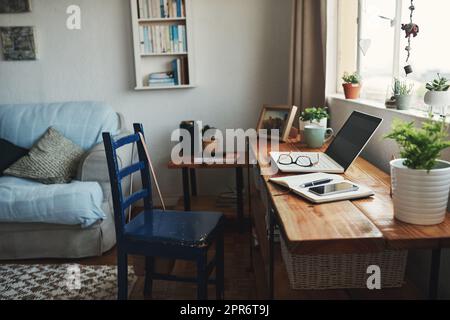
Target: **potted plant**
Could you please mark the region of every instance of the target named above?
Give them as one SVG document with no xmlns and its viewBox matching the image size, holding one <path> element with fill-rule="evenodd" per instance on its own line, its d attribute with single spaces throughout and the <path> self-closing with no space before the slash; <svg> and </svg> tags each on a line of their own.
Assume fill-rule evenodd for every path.
<svg viewBox="0 0 450 320">
<path fill-rule="evenodd" d="M 316 108 L 314 107 L 312 108 L 308 108 L 304 110 L 301 114 L 300 118 L 299 127 L 300 131 L 304 131 L 305 126 L 308 125 L 316 125 L 320 127 L 327 128 L 327 121 L 329 117 L 329 115 L 326 107 L 320 107 Z"/>
<path fill-rule="evenodd" d="M 442 107 L 442 114 L 445 115 L 446 113 L 446 109 L 450 103 L 450 91 L 449 93 L 450 85 L 449 80 L 445 78 L 438 74 L 438 78 L 433 80 L 432 82 L 426 84 L 426 89 L 429 91 L 425 95 L 424 102 L 431 107 Z"/>
<path fill-rule="evenodd" d="M 445 118 L 439 121 L 433 121 L 430 114 L 430 119 L 424 123 L 421 128 L 416 128 L 414 122 L 410 123 L 395 121 L 392 132 L 385 138 L 396 140 L 401 149 L 401 159 L 394 160 L 390 163 L 391 169 L 392 188 L 395 218 L 406 223 L 421 225 L 433 225 L 442 223 L 445 219 L 448 203 L 450 187 L 450 162 L 439 160 L 442 151 L 450 146 L 448 138 L 448 129 Z"/>
<path fill-rule="evenodd" d="M 392 90 L 395 98 L 396 104 L 398 110 L 408 110 L 411 104 L 412 97 L 412 93 L 414 85 L 411 83 L 407 83 L 407 81 L 401 81 L 400 79 L 396 78 L 394 80 L 394 84 Z"/>
<path fill-rule="evenodd" d="M 361 85 L 361 76 L 356 72 L 350 74 L 346 72 L 345 72 L 342 78 L 343 82 L 343 86 L 346 99 L 357 99 L 360 97 Z"/>
</svg>

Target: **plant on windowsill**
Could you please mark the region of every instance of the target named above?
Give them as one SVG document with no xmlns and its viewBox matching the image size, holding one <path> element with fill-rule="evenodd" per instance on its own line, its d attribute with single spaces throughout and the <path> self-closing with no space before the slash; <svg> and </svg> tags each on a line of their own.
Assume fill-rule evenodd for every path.
<svg viewBox="0 0 450 320">
<path fill-rule="evenodd" d="M 314 107 L 312 108 L 306 108 L 301 114 L 299 124 L 300 131 L 304 131 L 305 126 L 310 125 L 315 125 L 320 127 L 327 128 L 327 120 L 329 119 L 329 115 L 326 107 L 320 107 L 316 108 Z"/>
<path fill-rule="evenodd" d="M 446 109 L 450 104 L 450 85 L 449 80 L 445 78 L 438 74 L 438 78 L 435 79 L 431 82 L 426 84 L 426 88 L 428 91 L 425 95 L 424 100 L 426 104 L 430 106 L 430 110 L 431 112 L 433 107 L 439 107 L 442 109 L 441 112 L 442 115 L 446 115 Z"/>
<path fill-rule="evenodd" d="M 396 105 L 398 110 L 408 110 L 411 104 L 412 96 L 412 94 L 414 86 L 412 83 L 408 83 L 407 80 L 403 81 L 397 78 L 394 79 L 394 84 L 392 89 L 394 97 L 395 97 Z"/>
<path fill-rule="evenodd" d="M 450 147 L 450 141 L 448 137 L 448 126 L 445 118 L 435 122 L 430 114 L 430 119 L 423 123 L 421 128 L 415 127 L 415 123 L 406 123 L 396 120 L 391 133 L 384 138 L 395 140 L 401 149 L 401 159 L 390 162 L 392 190 L 394 205 L 394 214 L 396 219 L 407 223 L 419 225 L 433 225 L 442 223 L 445 219 L 447 210 L 450 187 L 450 162 L 439 160 L 442 151 Z"/>
<path fill-rule="evenodd" d="M 360 96 L 361 86 L 361 76 L 356 72 L 350 74 L 346 72 L 345 72 L 342 78 L 343 82 L 343 86 L 346 99 L 358 99 Z"/>
</svg>

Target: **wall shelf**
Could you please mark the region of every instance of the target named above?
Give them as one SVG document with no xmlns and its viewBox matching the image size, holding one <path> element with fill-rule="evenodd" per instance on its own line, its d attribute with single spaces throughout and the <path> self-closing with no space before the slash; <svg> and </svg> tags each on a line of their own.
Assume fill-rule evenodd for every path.
<svg viewBox="0 0 450 320">
<path fill-rule="evenodd" d="M 141 23 L 150 23 L 167 22 L 181 22 L 186 21 L 186 18 L 184 17 L 180 17 L 176 18 L 158 18 L 142 19 L 138 19 L 138 22 Z"/>
<path fill-rule="evenodd" d="M 140 56 L 143 57 L 147 57 L 164 56 L 181 56 L 188 55 L 188 53 L 186 52 L 176 52 L 172 53 L 141 53 Z"/>
<path fill-rule="evenodd" d="M 160 0 L 134 0 L 130 0 L 131 9 L 136 83 L 135 86 L 135 91 L 186 89 L 195 87 L 193 43 L 191 9 L 191 0 L 164 0 L 167 4 L 165 14 L 159 13 L 159 8 L 156 18 L 154 11 L 150 14 L 143 9 L 148 5 L 151 6 L 154 1 L 158 4 Z M 151 73 L 153 78 L 159 77 L 161 73 L 165 79 L 164 73 L 169 74 L 169 77 L 176 73 L 175 82 L 178 78 L 178 85 L 168 86 L 148 86 Z M 180 2 L 182 9 L 182 17 L 177 17 L 175 5 L 179 8 Z M 187 47 L 187 52 L 179 52 L 181 48 L 186 49 Z M 172 9 L 168 9 L 170 4 L 173 5 Z M 144 4 L 142 9 L 138 6 Z M 150 6 L 146 8 L 150 12 Z M 170 77 L 167 81 L 173 81 Z M 180 72 L 173 72 L 178 69 Z M 164 17 L 158 17 L 159 14 Z"/>
<path fill-rule="evenodd" d="M 147 86 L 135 87 L 135 90 L 138 91 L 142 91 L 161 90 L 165 90 L 184 89 L 191 89 L 197 87 L 194 85 L 179 85 L 175 86 L 159 86 L 151 87 Z"/>
</svg>

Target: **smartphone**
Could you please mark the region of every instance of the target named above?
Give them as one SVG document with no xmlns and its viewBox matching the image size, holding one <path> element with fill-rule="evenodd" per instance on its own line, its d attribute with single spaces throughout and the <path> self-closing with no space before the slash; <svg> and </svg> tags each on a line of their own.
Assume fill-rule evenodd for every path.
<svg viewBox="0 0 450 320">
<path fill-rule="evenodd" d="M 309 191 L 319 196 L 327 196 L 340 194 L 350 192 L 356 191 L 360 188 L 359 187 L 352 184 L 345 182 L 341 182 L 343 183 L 332 184 L 321 186 L 310 188 Z"/>
</svg>

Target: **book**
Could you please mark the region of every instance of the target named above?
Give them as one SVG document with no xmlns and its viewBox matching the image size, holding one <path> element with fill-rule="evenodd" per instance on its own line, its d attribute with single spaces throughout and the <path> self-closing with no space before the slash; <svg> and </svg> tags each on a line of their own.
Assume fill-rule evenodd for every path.
<svg viewBox="0 0 450 320">
<path fill-rule="evenodd" d="M 183 10 L 182 6 L 182 2 L 184 1 L 179 0 L 175 0 L 177 4 L 176 3 L 177 13 L 177 17 L 182 17 L 183 15 L 182 10 Z"/>
<path fill-rule="evenodd" d="M 174 76 L 174 81 L 176 85 L 180 85 L 181 84 L 180 81 L 181 80 L 180 73 L 181 66 L 180 65 L 180 59 L 174 59 L 172 62 L 172 69 Z"/>
<path fill-rule="evenodd" d="M 142 5 L 142 15 L 143 13 L 142 18 L 144 19 L 148 18 L 148 2 L 147 0 L 143 0 Z"/>
<path fill-rule="evenodd" d="M 139 35 L 140 51 L 141 53 L 145 53 L 145 47 L 144 28 L 143 26 L 139 26 Z"/>
<path fill-rule="evenodd" d="M 299 175 L 268 179 L 271 182 L 283 186 L 303 198 L 313 203 L 319 204 L 347 200 L 366 198 L 374 195 L 374 192 L 365 186 L 357 184 L 347 180 L 343 176 L 321 173 L 315 173 L 313 174 Z M 302 188 L 302 185 L 315 181 L 326 179 L 332 179 L 332 182 L 327 184 L 332 184 L 344 182 L 347 182 L 358 187 L 358 190 L 335 195 L 319 196 L 309 191 L 310 187 L 306 188 Z"/>
<path fill-rule="evenodd" d="M 169 79 L 167 78 L 173 79 L 174 77 L 173 72 L 169 71 L 170 72 L 161 72 L 151 73 L 149 76 L 150 79 Z"/>
<path fill-rule="evenodd" d="M 152 84 L 152 83 L 155 84 L 163 84 L 172 83 L 172 85 L 175 81 L 174 78 L 168 78 L 166 79 L 149 79 L 149 83 Z"/>
<path fill-rule="evenodd" d="M 144 17 L 144 7 L 143 2 L 146 0 L 138 0 L 138 18 L 141 19 Z"/>
<path fill-rule="evenodd" d="M 143 54 L 144 53 L 149 53 L 149 44 L 148 27 L 146 26 L 144 26 L 143 29 L 144 48 Z"/>
<path fill-rule="evenodd" d="M 180 69 L 181 84 L 183 85 L 187 85 L 189 84 L 188 61 L 187 57 L 181 57 L 180 60 Z"/>
<path fill-rule="evenodd" d="M 164 0 L 160 0 L 160 17 L 163 18 L 165 17 L 164 4 Z"/>
<path fill-rule="evenodd" d="M 153 10 L 151 2 L 151 0 L 144 0 L 147 1 L 147 18 L 152 18 L 153 16 Z"/>
<path fill-rule="evenodd" d="M 182 27 L 183 27 L 182 25 L 178 25 L 178 33 L 177 31 L 178 39 L 178 45 L 179 51 L 177 52 L 186 52 L 184 51 L 183 40 L 183 36 Z"/>
</svg>

